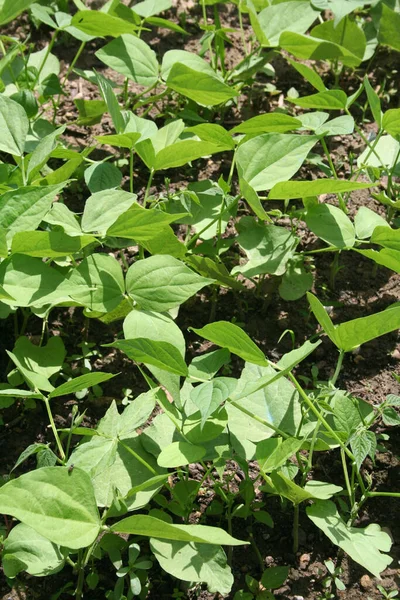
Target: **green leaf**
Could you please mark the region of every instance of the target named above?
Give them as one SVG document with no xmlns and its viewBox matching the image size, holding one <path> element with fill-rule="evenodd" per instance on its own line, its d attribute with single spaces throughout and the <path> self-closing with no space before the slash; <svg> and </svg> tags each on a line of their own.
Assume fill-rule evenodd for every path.
<svg viewBox="0 0 400 600">
<path fill-rule="evenodd" d="M 13 516 L 53 543 L 73 549 L 83 548 L 92 544 L 98 536 L 101 523 L 95 501 L 92 484 L 88 475 L 77 467 L 71 473 L 66 467 L 45 467 L 27 473 L 15 479 L 10 481 L 0 488 L 0 509 L 1 513 Z"/>
<path fill-rule="evenodd" d="M 321 302 L 312 293 L 308 292 L 307 294 L 307 298 L 310 304 L 311 309 L 314 315 L 324 331 L 335 345 L 339 347 L 339 343 L 336 328 L 333 323 Z"/>
<path fill-rule="evenodd" d="M 170 468 L 185 466 L 189 464 L 198 462 L 205 456 L 206 452 L 205 448 L 182 441 L 183 442 L 174 442 L 162 449 L 162 450 L 158 457 L 157 462 L 161 467 Z"/>
<path fill-rule="evenodd" d="M 333 501 L 328 501 L 319 502 L 307 508 L 307 514 L 314 524 L 322 530 L 332 542 L 346 552 L 350 557 L 369 571 L 375 576 L 379 578 L 381 572 L 386 569 L 392 561 L 391 557 L 382 553 L 390 551 L 391 541 L 389 535 L 381 530 L 380 526 L 376 524 L 371 524 L 364 528 L 347 527 L 345 523 L 340 516 Z"/>
<path fill-rule="evenodd" d="M 340 193 L 372 187 L 374 184 L 363 183 L 343 180 L 329 179 L 317 179 L 310 181 L 289 181 L 276 184 L 271 190 L 267 199 L 279 199 L 286 200 L 298 198 L 305 198 L 325 194 Z"/>
<path fill-rule="evenodd" d="M 164 312 L 181 304 L 206 285 L 213 284 L 213 280 L 201 277 L 188 268 L 180 261 L 170 256 L 154 256 L 135 262 L 128 270 L 126 278 L 127 293 L 137 302 L 141 309 Z"/>
<path fill-rule="evenodd" d="M 354 456 L 356 465 L 358 470 L 360 470 L 362 464 L 367 456 L 369 455 L 374 462 L 377 444 L 375 433 L 372 431 L 368 431 L 364 429 L 355 432 L 351 438 L 350 443 L 351 450 Z"/>
<path fill-rule="evenodd" d="M 82 231 L 94 233 L 104 236 L 113 224 L 122 214 L 135 205 L 137 198 L 136 194 L 134 194 L 120 190 L 103 190 L 92 194 L 86 201 L 82 219 Z M 117 234 L 108 234 L 112 236 Z"/>
<path fill-rule="evenodd" d="M 61 370 L 66 354 L 64 343 L 60 337 L 51 337 L 46 346 L 37 346 L 31 343 L 27 337 L 21 336 L 17 341 L 12 353 L 10 351 L 9 355 L 30 387 L 51 392 L 53 388 L 48 379 Z"/>
<path fill-rule="evenodd" d="M 151 340 L 146 338 L 134 338 L 136 339 L 118 340 L 108 346 L 120 348 L 132 360 L 152 365 L 159 368 L 178 375 L 187 376 L 188 370 L 185 362 L 179 350 L 173 345 L 168 342 Z"/>
<path fill-rule="evenodd" d="M 128 21 L 111 15 L 102 11 L 90 10 L 79 10 L 73 17 L 70 25 L 91 36 L 98 37 L 108 36 L 117 37 L 123 34 L 130 33 L 137 30 L 137 26 Z"/>
<path fill-rule="evenodd" d="M 321 500 L 327 500 L 336 494 L 340 493 L 343 489 L 342 487 L 329 483 L 316 480 L 311 480 L 306 483 L 304 488 L 306 491 L 312 494 L 314 498 Z"/>
<path fill-rule="evenodd" d="M 49 398 L 59 397 L 72 394 L 76 392 L 99 384 L 103 382 L 111 379 L 116 376 L 116 374 L 104 373 L 88 373 L 70 380 L 54 389 L 49 395 Z"/>
<path fill-rule="evenodd" d="M 326 87 L 323 81 L 316 71 L 312 68 L 302 63 L 299 63 L 287 57 L 288 62 L 315 88 L 320 92 L 326 91 Z"/>
<path fill-rule="evenodd" d="M 70 210 L 65 205 L 60 202 L 55 202 L 52 206 L 49 212 L 48 211 L 43 219 L 46 223 L 61 226 L 65 233 L 71 236 L 81 235 L 82 231 L 79 224 L 75 214 Z"/>
<path fill-rule="evenodd" d="M 390 109 L 385 112 L 383 117 L 382 124 L 383 129 L 393 137 L 399 140 L 400 132 L 400 109 Z"/>
<path fill-rule="evenodd" d="M 107 107 L 106 103 L 102 100 L 96 100 L 74 99 L 74 103 L 78 110 L 79 114 L 79 118 L 77 121 L 77 125 L 86 125 L 88 126 L 100 123 L 101 119 L 103 115 L 106 111 Z"/>
<path fill-rule="evenodd" d="M 230 352 L 226 349 L 221 349 L 194 357 L 189 367 L 189 377 L 196 381 L 206 381 L 212 379 L 222 366 L 228 363 L 230 359 Z"/>
<path fill-rule="evenodd" d="M 269 220 L 269 217 L 262 205 L 259 197 L 257 193 L 252 186 L 247 183 L 244 179 L 240 179 L 239 182 L 241 192 L 243 196 L 257 217 L 262 220 Z"/>
<path fill-rule="evenodd" d="M 185 262 L 203 276 L 213 278 L 220 286 L 239 290 L 243 290 L 242 284 L 232 277 L 223 263 L 218 263 L 209 258 L 193 254 L 185 258 Z"/>
<path fill-rule="evenodd" d="M 347 215 L 340 209 L 330 204 L 316 204 L 308 208 L 305 220 L 308 227 L 313 233 L 330 245 L 339 248 L 349 248 L 355 245 L 355 232 L 354 227 Z"/>
<path fill-rule="evenodd" d="M 0 25 L 3 25 L 11 21 L 17 17 L 21 13 L 27 9 L 35 0 L 2 0 L 0 3 Z"/>
<path fill-rule="evenodd" d="M 111 506 L 114 500 L 116 489 L 125 499 L 128 510 L 136 510 L 145 506 L 160 487 L 160 481 L 154 478 L 164 472 L 157 464 L 153 457 L 144 450 L 140 439 L 135 430 L 147 421 L 155 406 L 156 389 L 140 395 L 126 407 L 121 415 L 118 412 L 115 401 L 113 401 L 105 416 L 100 421 L 96 430 L 97 434 L 74 450 L 69 460 L 69 465 L 73 464 L 88 473 L 92 481 L 98 506 Z M 143 488 L 130 494 L 131 490 L 140 486 Z"/>
<path fill-rule="evenodd" d="M 372 260 L 378 264 L 383 266 L 396 272 L 396 273 L 400 273 L 400 251 L 396 250 L 391 250 L 385 248 L 379 251 L 371 250 L 366 250 L 352 249 L 360 254 Z"/>
<path fill-rule="evenodd" d="M 0 97 L 0 130 L 1 134 L 0 141 L 0 151 L 14 155 L 23 156 L 25 147 L 25 143 L 29 128 L 29 120 L 23 107 L 18 103 L 2 94 Z M 0 9 L 0 19 L 1 17 L 1 7 Z"/>
<path fill-rule="evenodd" d="M 243 179 L 257 191 L 272 188 L 276 183 L 290 179 L 301 166 L 308 153 L 318 140 L 318 136 L 313 136 L 269 133 L 261 135 L 247 141 L 240 145 L 237 154 L 237 161 L 239 177 Z"/>
<path fill-rule="evenodd" d="M 70 295 L 72 299 L 92 310 L 100 312 L 108 312 L 116 308 L 121 303 L 124 298 L 125 289 L 124 280 L 121 267 L 117 260 L 112 256 L 98 253 L 91 255 L 83 260 L 78 267 L 73 270 L 67 279 L 70 286 Z"/>
<path fill-rule="evenodd" d="M 328 91 L 321 92 L 300 98 L 287 98 L 288 101 L 304 108 L 310 108 L 322 110 L 342 110 L 346 108 L 347 104 L 347 95 L 341 90 L 330 90 Z"/>
<path fill-rule="evenodd" d="M 60 274 L 60 272 L 44 263 L 40 259 L 23 255 L 16 254 L 3 261 L 0 265 L 0 284 L 4 289 L 14 300 L 10 301 L 4 298 L 3 302 L 15 306 L 43 306 L 47 304 L 53 304 L 68 298 L 68 292 L 64 276 Z"/>
<path fill-rule="evenodd" d="M 134 12 L 141 17 L 146 18 L 156 15 L 162 12 L 171 8 L 172 4 L 171 0 L 144 0 L 139 2 L 134 5 Z"/>
<path fill-rule="evenodd" d="M 124 321 L 123 328 L 125 339 L 146 338 L 158 342 L 166 342 L 174 346 L 184 359 L 185 353 L 185 340 L 180 329 L 169 315 L 147 311 L 132 310 Z M 175 375 L 165 370 L 155 366 L 146 364 L 150 371 L 162 385 L 164 385 L 174 398 L 179 400 L 180 390 L 180 380 L 179 375 Z"/>
<path fill-rule="evenodd" d="M 361 206 L 355 216 L 354 221 L 355 230 L 357 238 L 362 240 L 370 238 L 376 228 L 386 227 L 390 229 L 390 227 L 386 220 L 374 211 L 365 206 Z M 398 248 L 400 251 L 400 243 Z M 379 240 L 379 234 L 378 237 Z"/>
<path fill-rule="evenodd" d="M 97 141 L 98 141 L 102 144 L 106 144 L 112 146 L 120 148 L 125 148 L 132 149 L 135 145 L 137 141 L 141 138 L 141 134 L 138 132 L 126 132 L 124 133 L 95 136 Z"/>
<path fill-rule="evenodd" d="M 397 303 L 389 307 L 385 310 L 369 316 L 356 319 L 334 326 L 322 305 L 317 298 L 310 293 L 307 295 L 314 314 L 326 333 L 337 347 L 347 352 L 373 339 L 400 328 L 400 307 Z"/>
<path fill-rule="evenodd" d="M 378 39 L 381 44 L 386 45 L 400 52 L 400 14 L 390 8 L 384 3 L 382 3 L 382 13 L 379 24 Z"/>
<path fill-rule="evenodd" d="M 258 134 L 274 132 L 279 133 L 284 133 L 301 127 L 301 121 L 298 119 L 282 113 L 272 112 L 259 115 L 243 122 L 231 130 L 231 133 Z"/>
<path fill-rule="evenodd" d="M 119 533 L 127 533 L 154 538 L 180 541 L 185 542 L 193 542 L 203 544 L 237 546 L 249 543 L 234 538 L 220 528 L 200 525 L 180 525 L 169 523 L 148 515 L 134 515 L 118 522 L 111 527 L 111 531 Z"/>
<path fill-rule="evenodd" d="M 122 114 L 117 98 L 109 81 L 99 73 L 95 72 L 97 83 L 98 85 L 104 100 L 106 102 L 108 110 L 112 119 L 115 130 L 119 134 L 123 132 L 126 124 L 125 118 Z M 102 13 L 94 13 L 99 15 Z"/>
<path fill-rule="evenodd" d="M 334 396 L 334 409 L 333 418 L 336 430 L 345 432 L 349 435 L 357 429 L 363 422 L 361 414 L 352 398 L 341 391 L 337 391 Z"/>
<path fill-rule="evenodd" d="M 370 148 L 366 147 L 357 160 L 357 166 L 360 167 L 368 166 L 382 168 L 382 165 L 392 167 L 399 164 L 398 158 L 399 158 L 398 154 L 400 146 L 399 142 L 389 135 L 385 135 L 380 137 L 378 141 L 374 146 L 376 152 L 371 152 Z"/>
<path fill-rule="evenodd" d="M 307 491 L 286 477 L 281 472 L 273 471 L 270 477 L 277 494 L 291 501 L 294 505 L 298 505 L 302 502 L 313 498 L 313 494 Z"/>
<path fill-rule="evenodd" d="M 302 35 L 297 33 L 289 32 L 282 33 L 280 40 L 281 47 L 300 59 L 326 60 L 325 59 L 333 60 L 337 59 L 347 66 L 354 67 L 358 66 L 363 60 L 366 46 L 366 39 L 362 30 L 353 22 L 346 18 L 337 27 L 332 20 L 328 20 L 312 29 L 311 36 Z"/>
<path fill-rule="evenodd" d="M 346 115 L 335 118 L 326 122 L 315 130 L 316 135 L 330 136 L 347 135 L 353 133 L 355 125 L 353 117 Z"/>
<path fill-rule="evenodd" d="M 242 329 L 236 325 L 227 321 L 219 321 L 207 325 L 200 329 L 191 328 L 196 334 L 210 341 L 219 346 L 226 348 L 231 352 L 249 362 L 260 365 L 266 366 L 268 363 L 263 353 Z"/>
<path fill-rule="evenodd" d="M 210 593 L 219 593 L 223 595 L 229 594 L 233 584 L 233 578 L 230 567 L 228 566 L 226 556 L 223 550 L 217 546 L 202 544 L 189 543 L 174 541 L 163 541 L 155 538 L 150 541 L 150 546 L 152 551 L 163 570 L 178 579 L 185 581 L 198 583 L 202 582 L 207 584 L 207 588 Z"/>
<path fill-rule="evenodd" d="M 265 225 L 257 221 L 252 217 L 242 217 L 236 226 L 239 233 L 237 241 L 240 247 L 246 254 L 249 259 L 247 263 L 237 266 L 232 269 L 232 274 L 241 273 L 247 277 L 251 277 L 265 273 L 276 275 L 282 275 L 285 271 L 289 260 L 293 258 L 298 239 L 288 230 L 282 227 L 273 225 Z"/>
<path fill-rule="evenodd" d="M 286 580 L 289 574 L 289 567 L 283 566 L 285 567 L 269 567 L 264 571 L 261 579 L 261 583 L 266 589 L 271 590 L 276 589 L 282 586 Z"/>
<path fill-rule="evenodd" d="M 22 187 L 5 193 L 0 196 L 0 226 L 7 230 L 7 237 L 10 241 L 14 233 L 33 230 L 37 228 L 48 212 L 56 195 L 64 188 L 64 183 L 52 186 L 34 186 Z"/>
<path fill-rule="evenodd" d="M 31 256 L 44 258 L 48 257 L 53 258 L 61 257 L 77 253 L 88 245 L 96 241 L 95 237 L 88 235 L 70 237 L 65 233 L 58 231 L 47 232 L 43 231 L 23 231 L 15 234 L 12 240 L 11 250 L 12 254 L 22 254 Z"/>
<path fill-rule="evenodd" d="M 201 141 L 209 142 L 228 150 L 235 150 L 235 143 L 228 131 L 220 125 L 213 123 L 200 123 L 202 124 L 186 128 L 184 132 L 196 135 Z"/>
<path fill-rule="evenodd" d="M 206 106 L 212 106 L 224 103 L 238 95 L 236 91 L 224 83 L 214 75 L 197 71 L 182 63 L 176 63 L 170 70 L 167 78 L 165 82 L 168 87 L 201 105 Z"/>
<path fill-rule="evenodd" d="M 264 38 L 259 40 L 263 46 L 271 47 L 278 46 L 281 33 L 288 31 L 292 31 L 300 33 L 305 33 L 318 16 L 319 11 L 315 10 L 309 2 L 300 0 L 294 3 L 290 1 L 280 3 L 268 6 L 261 11 L 257 16 L 258 24 L 262 31 Z"/>
<path fill-rule="evenodd" d="M 122 34 L 95 53 L 98 58 L 109 67 L 126 77 L 141 85 L 149 87 L 155 84 L 158 79 L 159 67 L 155 52 L 148 45 L 148 44 L 136 36 L 129 34 Z"/>
<path fill-rule="evenodd" d="M 313 282 L 313 275 L 305 269 L 302 259 L 298 260 L 292 260 L 289 262 L 279 287 L 279 294 L 284 300 L 291 301 L 301 298 L 307 291 L 311 289 Z"/>
<path fill-rule="evenodd" d="M 13 528 L 4 542 L 2 558 L 2 563 L 5 575 L 10 578 L 14 578 L 19 572 L 24 571 L 34 576 L 46 576 L 54 573 L 61 569 L 64 564 L 66 551 L 62 552 L 61 549 L 27 525 L 20 523 Z"/>
<path fill-rule="evenodd" d="M 382 116 L 381 105 L 380 100 L 378 95 L 372 87 L 367 76 L 365 76 L 363 81 L 365 90 L 367 95 L 369 105 L 373 116 L 379 128 L 381 127 L 382 123 Z M 392 112 L 396 112 L 395 108 Z M 400 114 L 400 111 L 397 112 Z M 387 132 L 390 133 L 390 131 Z"/>
<path fill-rule="evenodd" d="M 337 45 L 343 53 L 341 60 L 345 65 L 354 67 L 359 65 L 362 61 L 366 50 L 366 39 L 362 28 L 358 26 L 356 22 L 348 17 L 346 17 L 338 24 L 331 20 L 328 20 L 318 25 L 312 29 L 311 34 L 314 37 Z"/>
<path fill-rule="evenodd" d="M 236 386 L 236 379 L 224 377 L 219 377 L 203 383 L 195 387 L 191 392 L 190 397 L 192 401 L 199 409 L 202 417 L 201 422 L 202 428 L 210 415 L 212 415 L 230 395 Z"/>
<path fill-rule="evenodd" d="M 285 464 L 300 448 L 303 442 L 304 441 L 294 438 L 290 438 L 286 440 L 283 440 L 279 437 L 264 440 L 258 443 L 256 449 L 256 458 L 260 468 L 265 473 L 272 472 Z"/>
<path fill-rule="evenodd" d="M 48 45 L 39 51 L 30 54 L 29 57 L 27 66 L 33 69 L 38 76 L 38 83 L 40 84 L 42 93 L 44 92 L 43 88 L 48 80 L 48 78 L 55 77 L 58 89 L 54 93 L 61 93 L 61 89 L 59 89 L 57 76 L 60 71 L 60 63 L 58 58 L 52 53 L 47 54 L 48 52 Z M 50 95 L 54 95 L 52 89 Z"/>
<path fill-rule="evenodd" d="M 108 162 L 100 163 L 95 163 L 85 170 L 84 174 L 85 182 L 92 194 L 120 186 L 122 181 L 122 173 L 115 165 Z"/>
<path fill-rule="evenodd" d="M 26 460 L 33 455 L 37 454 L 41 451 L 49 448 L 49 444 L 39 443 L 33 443 L 26 448 L 19 456 L 14 466 L 11 470 L 12 473 L 15 469 L 19 466 Z"/>
</svg>

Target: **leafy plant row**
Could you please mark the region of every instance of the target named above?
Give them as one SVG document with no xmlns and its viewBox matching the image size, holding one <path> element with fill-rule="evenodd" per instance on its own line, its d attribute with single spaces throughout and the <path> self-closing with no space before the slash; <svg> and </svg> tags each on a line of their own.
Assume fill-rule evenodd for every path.
<svg viewBox="0 0 400 600">
<path fill-rule="evenodd" d="M 28 42 L 1 35 L 0 152 L 0 318 L 15 320 L 15 339 L 5 380 L 0 386 L 0 407 L 43 405 L 54 440 L 28 445 L 0 489 L 0 512 L 18 521 L 12 528 L 6 516 L 2 555 L 3 570 L 11 586 L 23 571 L 42 577 L 70 567 L 76 575 L 73 594 L 78 600 L 102 585 L 95 560 L 108 556 L 116 570 L 117 581 L 107 598 L 146 597 L 151 581 L 147 574 L 155 559 L 165 572 L 192 585 L 206 583 L 210 592 L 229 594 L 234 583 L 231 568 L 233 547 L 251 544 L 258 557 L 252 526 L 274 527 L 267 500 L 275 495 L 293 509 L 293 548 L 297 552 L 300 507 L 332 543 L 378 578 L 390 563 L 391 537 L 376 523 L 355 527 L 366 502 L 376 496 L 400 496 L 391 490 L 376 490 L 363 464 L 368 455 L 374 461 L 380 439 L 376 425 L 397 426 L 399 398 L 391 394 L 380 406 L 370 404 L 337 387 L 344 357 L 362 344 L 400 328 L 400 308 L 396 302 L 380 312 L 335 325 L 314 291 L 314 259 L 321 252 L 332 253 L 331 282 L 333 288 L 344 251 L 400 273 L 400 238 L 396 214 L 399 207 L 400 108 L 387 108 L 365 74 L 352 95 L 338 84 L 383 47 L 400 50 L 399 6 L 391 2 L 235 1 L 244 56 L 233 68 L 226 67 L 230 30 L 221 25 L 217 2 L 201 1 L 201 54 L 173 48 L 159 58 L 150 43 L 153 26 L 186 36 L 185 17 L 178 23 L 157 16 L 172 3 L 147 0 L 128 7 L 118 1 L 107 2 L 98 12 L 76 0 L 73 17 L 67 3 L 4 2 L 0 6 L 0 24 L 9 23 L 27 8 L 32 23 L 51 28 L 51 42 L 35 53 Z M 305 386 L 295 370 L 321 343 L 315 335 L 273 363 L 237 323 L 213 320 L 220 289 L 229 289 L 238 300 L 250 290 L 262 301 L 266 280 L 284 301 L 297 301 L 306 294 L 311 311 L 338 353 L 336 370 L 329 381 Z M 120 329 L 110 346 L 125 354 L 142 375 L 149 391 L 125 398 L 122 413 L 114 400 L 95 429 L 84 426 L 84 398 L 117 375 L 92 370 L 89 340 L 82 342 L 83 373 L 75 377 L 62 337 L 47 332 L 51 316 L 67 309 Z M 243 120 L 228 130 L 225 119 L 273 69 L 271 62 L 278 52 L 315 92 L 307 95 L 292 94 L 283 107 Z M 218 348 L 189 359 L 177 316 L 181 305 L 202 291 L 211 295 L 211 322 L 200 328 L 193 315 L 192 333 Z M 175 188 L 167 176 L 204 157 L 221 162 L 221 155 L 230 173 Z M 75 99 L 77 118 L 73 123 L 58 123 L 58 111 L 68 93 L 68 80 L 72 72 L 98 87 L 98 99 Z M 249 591 L 240 590 L 234 598 L 271 597 L 289 575 L 286 567 L 263 569 L 260 582 L 247 578 Z M 329 148 L 332 137 L 356 135 L 362 140 L 363 151 L 350 162 L 350 177 L 341 178 L 341 166 Z M 339 453 L 343 472 L 340 485 L 312 477 L 316 454 L 330 451 Z M 81 151 L 67 143 L 65 135 L 69 126 L 96 127 L 107 114 L 114 132 L 103 131 Z M 71 36 L 81 43 L 63 78 L 54 50 Z M 98 70 L 79 70 L 76 65 L 82 53 L 96 44 L 96 58 L 113 72 L 110 79 Z M 354 215 L 351 193 L 365 188 L 385 208 L 378 213 L 362 205 Z M 68 396 L 76 399 L 67 428 L 57 428 L 53 407 Z M 201 488 L 212 480 L 215 498 L 194 525 Z M 89 191 L 82 210 L 69 201 L 79 183 Z M 238 490 L 233 489 L 227 467 L 233 461 L 244 474 Z M 36 317 L 43 322 L 38 346 L 25 334 Z M 233 535 L 237 519 L 247 519 L 249 539 Z M 304 227 L 315 236 L 318 246 L 308 251 L 301 238 Z M 37 468 L 15 477 L 14 471 L 35 455 Z M 323 78 L 316 68 L 300 60 L 325 61 L 329 74 Z M 367 136 L 362 121 L 372 117 L 376 134 Z M 317 177 L 291 179 L 308 167 Z M 202 467 L 200 481 L 191 475 L 194 462 Z M 233 371 L 232 356 L 242 359 L 240 372 Z M 257 461 L 257 478 L 251 478 L 249 462 Z M 207 6 L 214 5 L 213 25 L 208 20 Z M 223 528 L 206 524 L 217 517 Z M 103 45 L 96 38 L 113 37 Z"/>
</svg>

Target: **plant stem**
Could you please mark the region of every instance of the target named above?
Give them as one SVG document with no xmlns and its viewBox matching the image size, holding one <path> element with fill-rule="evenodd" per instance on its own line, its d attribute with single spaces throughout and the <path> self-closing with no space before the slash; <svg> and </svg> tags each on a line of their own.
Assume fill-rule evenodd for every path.
<svg viewBox="0 0 400 600">
<path fill-rule="evenodd" d="M 346 457 L 343 449 L 342 447 L 340 451 L 341 454 L 341 458 L 346 488 L 349 498 L 350 504 L 351 502 L 352 507 L 354 506 L 353 491 L 350 483 L 346 461 Z"/>
<path fill-rule="evenodd" d="M 341 370 L 342 365 L 345 352 L 343 351 L 345 350 L 340 350 L 339 356 L 334 374 L 332 378 L 330 380 L 331 386 L 335 386 L 336 383 Z"/>
<path fill-rule="evenodd" d="M 50 405 L 49 399 L 48 398 L 44 398 L 43 400 L 45 404 L 50 423 L 60 456 L 63 462 L 65 462 L 66 457 L 56 428 L 51 410 Z"/>
<path fill-rule="evenodd" d="M 368 147 L 374 154 L 376 156 L 380 163 L 383 168 L 386 168 L 384 164 L 382 162 L 380 157 L 377 153 L 374 146 L 369 142 L 357 124 L 355 122 L 355 128 L 357 132 Z M 348 108 L 345 108 L 345 112 L 350 116 L 351 116 L 351 114 Z"/>
<path fill-rule="evenodd" d="M 69 76 L 72 72 L 74 68 L 76 63 L 84 49 L 86 44 L 86 42 L 82 41 L 73 60 L 67 70 L 66 74 L 65 74 L 61 84 L 62 88 L 63 87 L 67 80 Z"/>
<path fill-rule="evenodd" d="M 238 13 L 239 23 L 241 34 L 242 44 L 247 59 L 248 56 L 248 50 L 246 42 L 244 29 L 243 25 L 243 21 L 241 7 L 241 2 L 239 2 L 238 7 Z"/>
<path fill-rule="evenodd" d="M 333 162 L 328 148 L 326 142 L 325 137 L 321 138 L 321 143 L 328 161 L 330 167 L 334 177 L 337 181 L 339 179 Z M 339 203 L 340 207 L 343 212 L 347 213 L 347 208 L 345 202 L 341 193 L 338 193 Z"/>
<path fill-rule="evenodd" d="M 143 202 L 143 206 L 145 209 L 148 198 L 153 179 L 155 172 L 156 171 L 152 168 L 150 171 L 148 182 L 146 187 L 145 194 Z"/>
<path fill-rule="evenodd" d="M 257 421 L 263 425 L 271 429 L 276 433 L 283 437 L 285 440 L 291 437 L 285 432 L 278 428 L 268 421 L 262 418 L 250 411 L 246 409 L 237 402 L 230 399 L 230 404 L 248 416 Z"/>
<path fill-rule="evenodd" d="M 352 463 L 356 460 L 353 455 L 344 444 L 340 438 L 337 434 L 332 428 L 310 399 L 302 388 L 293 374 L 289 373 L 288 375 L 290 379 L 299 393 L 305 403 L 310 409 L 330 434 L 337 442 L 344 451 L 351 461 Z"/>
<path fill-rule="evenodd" d="M 58 34 L 58 30 L 55 30 L 50 42 L 48 45 L 45 55 L 41 64 L 37 72 L 36 76 L 32 85 L 32 89 L 35 89 L 36 85 L 38 82 L 41 74 L 49 56 L 56 40 L 56 38 Z"/>
<path fill-rule="evenodd" d="M 130 160 L 129 165 L 130 173 L 129 178 L 130 176 L 130 183 L 129 181 L 130 187 L 130 193 L 133 193 L 133 173 L 134 155 L 134 151 L 132 147 L 130 150 Z"/>
</svg>

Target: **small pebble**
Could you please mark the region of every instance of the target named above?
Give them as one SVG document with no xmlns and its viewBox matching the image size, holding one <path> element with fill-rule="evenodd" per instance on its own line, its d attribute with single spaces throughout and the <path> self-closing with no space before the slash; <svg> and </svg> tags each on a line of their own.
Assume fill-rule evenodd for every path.
<svg viewBox="0 0 400 600">
<path fill-rule="evenodd" d="M 266 565 L 270 565 L 274 563 L 274 558 L 271 556 L 266 556 L 264 560 Z"/>
<path fill-rule="evenodd" d="M 395 349 L 392 353 L 392 358 L 397 359 L 395 360 L 400 360 L 400 351 L 397 349 Z"/>
<path fill-rule="evenodd" d="M 304 600 L 304 597 L 300 595 L 295 595 L 294 597 L 293 595 L 293 600 Z"/>
<path fill-rule="evenodd" d="M 306 569 L 309 563 L 311 558 L 309 554 L 305 553 L 301 555 L 299 559 L 299 565 L 300 569 Z"/>
<path fill-rule="evenodd" d="M 361 577 L 360 582 L 361 587 L 365 590 L 370 590 L 373 586 L 373 584 L 371 578 L 366 574 Z"/>
</svg>

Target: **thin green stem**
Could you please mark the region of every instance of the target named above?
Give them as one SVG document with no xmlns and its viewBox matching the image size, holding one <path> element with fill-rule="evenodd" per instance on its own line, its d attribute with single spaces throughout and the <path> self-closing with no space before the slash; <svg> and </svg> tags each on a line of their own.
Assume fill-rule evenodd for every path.
<svg viewBox="0 0 400 600">
<path fill-rule="evenodd" d="M 228 177 L 227 184 L 230 188 L 232 180 L 234 172 L 236 161 L 236 149 L 233 155 L 232 161 L 229 174 Z"/>
<path fill-rule="evenodd" d="M 47 413 L 49 418 L 50 424 L 58 449 L 60 456 L 63 461 L 65 461 L 66 457 L 61 443 L 53 417 L 50 406 L 50 402 L 48 398 L 44 398 L 43 400 L 45 404 Z"/>
<path fill-rule="evenodd" d="M 143 202 L 143 207 L 145 208 L 146 206 L 150 191 L 150 190 L 155 172 L 156 171 L 152 168 L 150 171 L 148 182 L 146 187 L 145 194 Z"/>
<path fill-rule="evenodd" d="M 69 66 L 65 75 L 62 81 L 61 86 L 63 87 L 73 70 L 75 66 L 75 65 L 83 51 L 86 45 L 86 42 L 82 41 L 73 60 Z"/>
<path fill-rule="evenodd" d="M 377 153 L 374 146 L 369 142 L 357 124 L 355 122 L 355 129 L 369 149 L 372 151 L 377 158 L 383 168 L 387 168 L 386 167 L 382 162 L 380 157 Z M 352 116 L 348 108 L 345 108 L 345 112 L 350 116 Z"/>
<path fill-rule="evenodd" d="M 293 374 L 289 372 L 288 376 L 294 385 L 300 395 L 302 399 L 330 434 L 344 451 L 349 458 L 353 463 L 355 459 L 353 455 L 344 444 L 340 438 L 337 434 L 332 428 L 305 392 Z"/>
<path fill-rule="evenodd" d="M 41 74 L 49 56 L 56 40 L 58 34 L 58 30 L 55 30 L 50 42 L 48 45 L 45 55 L 41 64 L 37 72 L 36 76 L 32 85 L 32 89 L 36 89 L 35 88 L 39 80 Z"/>
<path fill-rule="evenodd" d="M 276 433 L 283 437 L 284 439 L 288 439 L 290 437 L 287 433 L 273 425 L 273 424 L 250 411 L 245 408 L 236 401 L 230 400 L 230 404 L 248 416 L 257 421 L 263 425 L 271 429 Z"/>
<path fill-rule="evenodd" d="M 340 451 L 341 455 L 341 458 L 346 488 L 351 505 L 354 506 L 353 491 L 350 483 L 347 466 L 346 461 L 346 457 L 343 448 L 342 447 Z"/>
<path fill-rule="evenodd" d="M 134 155 L 134 151 L 132 147 L 130 150 L 129 173 L 129 177 L 130 193 L 133 193 L 133 173 Z"/>
<path fill-rule="evenodd" d="M 321 143 L 328 161 L 330 167 L 334 177 L 337 181 L 339 179 L 333 162 L 328 148 L 326 142 L 325 138 L 321 138 Z M 341 193 L 338 193 L 339 203 L 340 207 L 343 212 L 347 213 L 347 210 L 345 202 Z"/>
<path fill-rule="evenodd" d="M 340 350 L 339 356 L 334 374 L 330 380 L 331 386 L 335 386 L 336 383 L 341 370 L 344 356 L 345 353 L 344 350 Z"/>
<path fill-rule="evenodd" d="M 246 58 L 248 57 L 248 50 L 246 42 L 244 29 L 243 25 L 243 21 L 241 7 L 241 2 L 239 2 L 238 7 L 238 13 L 239 23 L 241 35 L 242 43 Z"/>
<path fill-rule="evenodd" d="M 129 453 L 133 456 L 135 457 L 135 459 L 148 469 L 152 475 L 156 475 L 158 474 L 156 470 L 143 459 L 140 455 L 133 451 L 130 447 L 125 444 L 120 440 L 118 440 L 122 447 Z"/>
<path fill-rule="evenodd" d="M 367 491 L 365 495 L 369 498 L 374 497 L 389 497 L 400 498 L 400 493 L 398 492 L 371 492 Z"/>
</svg>

